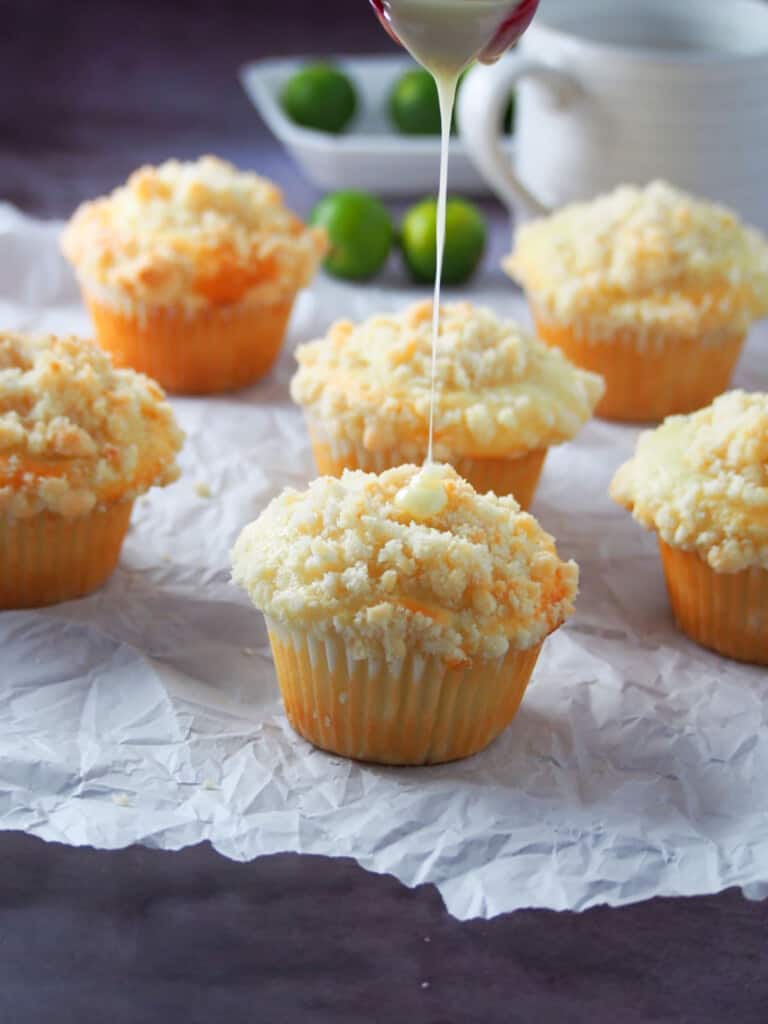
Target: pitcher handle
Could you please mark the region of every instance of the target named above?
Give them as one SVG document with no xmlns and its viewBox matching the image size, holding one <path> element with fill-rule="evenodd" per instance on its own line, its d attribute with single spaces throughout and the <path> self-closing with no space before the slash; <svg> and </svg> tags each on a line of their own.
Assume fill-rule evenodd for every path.
<svg viewBox="0 0 768 1024">
<path fill-rule="evenodd" d="M 520 54 L 512 54 L 494 65 L 477 65 L 468 72 L 460 88 L 457 103 L 457 125 L 468 154 L 491 188 L 510 209 L 520 204 L 529 215 L 541 216 L 552 212 L 520 180 L 510 164 L 509 157 L 500 144 L 502 118 L 514 86 L 523 78 L 538 79 L 548 90 L 556 107 L 564 107 L 575 95 L 579 86 L 572 76 L 538 60 L 530 59 Z"/>
</svg>

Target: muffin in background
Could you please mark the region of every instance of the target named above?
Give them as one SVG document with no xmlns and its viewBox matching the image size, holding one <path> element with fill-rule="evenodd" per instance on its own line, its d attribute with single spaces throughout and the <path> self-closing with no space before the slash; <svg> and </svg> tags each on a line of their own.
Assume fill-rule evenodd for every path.
<svg viewBox="0 0 768 1024">
<path fill-rule="evenodd" d="M 355 471 L 315 480 L 304 493 L 288 489 L 242 532 L 233 550 L 233 577 L 265 615 L 287 716 L 293 727 L 317 747 L 352 758 L 390 764 L 428 764 L 463 758 L 483 749 L 508 725 L 517 710 L 545 638 L 571 614 L 577 588 L 578 566 L 559 560 L 552 538 L 510 497 L 479 495 L 447 465 L 403 466 L 378 475 Z"/>
<path fill-rule="evenodd" d="M 559 351 L 550 348 L 512 322 L 498 319 L 491 311 L 464 302 L 442 306 L 436 368 L 434 435 L 434 459 L 449 463 L 480 492 L 511 493 L 524 508 L 530 504 L 549 447 L 571 439 L 589 417 L 604 388 L 599 377 L 572 366 Z M 376 316 L 357 326 L 347 320 L 334 323 L 326 337 L 298 348 L 299 368 L 291 383 L 292 398 L 304 408 L 319 473 L 338 475 L 346 468 L 378 472 L 398 465 L 423 462 L 427 454 L 430 406 L 432 343 L 432 302 L 421 302 L 397 314 Z"/>
<path fill-rule="evenodd" d="M 660 181 L 643 188 L 624 186 L 591 202 L 573 204 L 518 229 L 513 253 L 504 261 L 505 270 L 525 289 L 540 338 L 562 349 L 574 363 L 604 375 L 607 391 L 596 409 L 597 415 L 614 420 L 649 421 L 701 408 L 727 388 L 751 322 L 768 314 L 768 243 L 760 233 L 741 224 L 733 212 L 694 198 Z"/>
<path fill-rule="evenodd" d="M 712 405 L 689 416 L 672 416 L 655 430 L 641 434 L 634 457 L 618 469 L 610 488 L 611 496 L 648 529 L 656 531 L 669 594 L 676 619 L 682 630 L 698 643 L 734 659 L 768 665 L 768 394 L 733 391 L 718 397 Z"/>
<path fill-rule="evenodd" d="M 324 232 L 307 228 L 284 205 L 277 186 L 256 174 L 241 172 L 222 160 L 208 156 L 187 164 L 172 160 L 157 167 L 144 166 L 108 196 L 84 203 L 75 213 L 62 235 L 63 252 L 74 266 L 101 345 L 111 353 L 116 366 L 128 366 L 154 377 L 169 391 L 181 393 L 213 393 L 246 386 L 268 372 L 278 355 L 297 291 L 309 283 L 326 249 Z"/>
<path fill-rule="evenodd" d="M 82 596 L 104 584 L 117 562 L 135 498 L 153 486 L 165 486 L 179 476 L 175 458 L 184 438 L 158 385 L 146 377 L 129 370 L 114 370 L 108 356 L 97 345 L 72 337 L 35 336 L 0 332 L 0 609 L 41 606 Z"/>
</svg>

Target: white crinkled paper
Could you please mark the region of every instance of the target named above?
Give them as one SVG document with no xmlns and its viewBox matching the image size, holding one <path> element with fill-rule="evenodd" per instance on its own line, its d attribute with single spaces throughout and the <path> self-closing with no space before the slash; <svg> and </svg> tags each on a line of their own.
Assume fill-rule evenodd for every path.
<svg viewBox="0 0 768 1024">
<path fill-rule="evenodd" d="M 302 486 L 314 472 L 302 419 L 287 397 L 294 345 L 320 333 L 339 315 L 356 318 L 413 300 L 413 293 L 339 285 L 322 278 L 300 298 L 280 366 L 265 382 L 232 397 L 172 401 L 187 436 L 181 481 L 138 502 L 119 568 L 105 588 L 89 598 L 38 611 L 0 613 L 0 826 L 67 843 L 113 848 L 137 842 L 173 850 L 208 838 L 223 855 L 241 860 L 285 850 L 353 857 L 371 871 L 392 873 L 408 885 L 434 882 L 455 917 L 490 916 L 522 906 L 579 909 L 598 903 L 622 904 L 660 894 L 706 894 L 735 884 L 760 895 L 768 881 L 768 671 L 717 658 L 676 632 L 668 607 L 654 540 L 605 494 L 613 470 L 632 450 L 637 430 L 594 421 L 575 442 L 550 452 L 533 511 L 558 540 L 560 553 L 578 560 L 583 578 L 575 617 L 546 643 L 532 684 L 512 725 L 489 750 L 465 762 L 426 769 L 387 769 L 351 763 L 315 750 L 292 732 L 282 711 L 262 618 L 229 580 L 229 550 L 238 532 L 286 484 Z M 31 221 L 0 205 L 0 327 L 88 331 L 74 281 L 56 248 L 57 226 Z M 768 389 L 768 335 L 752 335 L 735 382 L 750 389 Z M 498 279 L 492 290 L 472 294 L 504 313 L 525 317 L 521 297 Z"/>
</svg>

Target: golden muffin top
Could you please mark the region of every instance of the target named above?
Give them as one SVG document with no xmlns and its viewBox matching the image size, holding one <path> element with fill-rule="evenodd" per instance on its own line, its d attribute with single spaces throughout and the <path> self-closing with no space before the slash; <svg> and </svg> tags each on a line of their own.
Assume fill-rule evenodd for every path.
<svg viewBox="0 0 768 1024">
<path fill-rule="evenodd" d="M 44 510 L 71 517 L 82 515 L 101 505 L 133 499 L 153 486 L 169 484 L 179 476 L 175 458 L 184 438 L 158 385 L 147 377 L 130 370 L 114 369 L 108 356 L 94 344 L 74 337 L 32 336 L 16 333 L 0 333 L 0 513 L 26 518 Z"/>
<path fill-rule="evenodd" d="M 590 416 L 604 389 L 601 377 L 571 365 L 558 349 L 548 347 L 510 321 L 501 321 L 491 312 L 465 302 L 443 306 L 441 312 L 436 371 L 435 452 L 437 459 L 460 455 L 515 456 L 570 439 Z M 357 326 L 347 320 L 334 323 L 326 337 L 298 348 L 299 368 L 291 383 L 292 398 L 323 424 L 323 428 L 375 452 L 395 446 L 418 462 L 427 450 L 432 348 L 432 302 L 422 302 L 398 314 L 376 316 Z"/>
<path fill-rule="evenodd" d="M 243 530 L 233 550 L 233 577 L 268 618 L 287 627 L 340 634 L 355 660 L 378 655 L 395 662 L 414 649 L 459 665 L 474 657 L 496 659 L 511 649 L 527 649 L 537 644 L 571 614 L 578 581 L 577 564 L 559 560 L 553 540 L 512 498 L 478 493 L 449 466 L 435 464 L 422 470 L 408 464 L 378 475 L 346 470 L 341 478 L 320 477 L 305 491 L 286 490 Z"/>
<path fill-rule="evenodd" d="M 642 433 L 634 456 L 617 471 L 609 491 L 616 502 L 628 508 L 642 525 L 657 532 L 668 545 L 697 553 L 717 572 L 733 572 L 754 566 L 768 569 L 768 394 L 733 391 L 719 396 L 711 405 L 690 415 L 670 417 L 655 430 Z"/>
<path fill-rule="evenodd" d="M 523 225 L 517 233 L 514 250 L 504 263 L 506 271 L 524 287 L 540 316 L 577 327 L 583 317 L 591 338 L 606 338 L 626 324 L 638 332 L 647 326 L 658 337 L 688 336 L 706 331 L 744 331 L 755 318 L 768 314 L 768 241 L 756 230 L 744 226 L 732 212 L 718 205 L 701 201 L 661 181 L 642 188 L 623 186 L 590 202 L 573 203 L 545 218 Z"/>
<path fill-rule="evenodd" d="M 168 161 L 157 167 L 142 167 L 110 195 L 80 205 L 65 230 L 61 245 L 85 286 L 103 299 L 123 305 L 137 303 L 198 309 L 243 301 L 278 302 L 309 283 L 327 246 L 323 231 L 308 228 L 283 205 L 281 193 L 273 183 L 253 173 L 240 172 L 229 163 L 208 155 L 193 162 Z"/>
</svg>

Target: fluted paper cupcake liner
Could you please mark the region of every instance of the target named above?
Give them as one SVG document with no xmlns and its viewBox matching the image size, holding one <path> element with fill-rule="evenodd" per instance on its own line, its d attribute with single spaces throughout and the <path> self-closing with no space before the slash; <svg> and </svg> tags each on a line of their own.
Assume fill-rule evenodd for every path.
<svg viewBox="0 0 768 1024">
<path fill-rule="evenodd" d="M 701 645 L 733 659 L 768 666 L 768 570 L 756 567 L 733 573 L 717 573 L 696 553 L 675 549 L 659 539 L 659 545 L 669 596 L 677 623 L 688 636 Z"/>
<path fill-rule="evenodd" d="M 449 668 L 441 658 L 410 653 L 396 667 L 381 659 L 352 660 L 338 636 L 296 630 L 268 621 L 270 640 L 287 716 L 294 729 L 317 747 L 353 759 L 396 765 L 423 765 L 462 759 L 483 749 L 502 732 L 516 714 L 540 651 L 540 645 L 525 651 L 513 651 L 495 661 L 477 661 L 461 668 Z"/>
<path fill-rule="evenodd" d="M 693 338 L 668 339 L 658 345 L 628 328 L 609 338 L 591 339 L 583 333 L 567 326 L 554 323 L 533 309 L 537 335 L 548 344 L 560 348 L 571 362 L 585 369 L 601 374 L 606 382 L 605 394 L 596 407 L 595 414 L 606 419 L 631 422 L 659 421 L 669 415 L 688 413 L 703 407 L 728 388 L 744 342 L 744 334 L 740 331 L 716 340 Z"/>
<path fill-rule="evenodd" d="M 167 391 L 182 394 L 210 394 L 241 388 L 254 382 L 270 370 L 280 351 L 293 304 L 293 298 L 274 305 L 247 303 L 225 307 L 205 309 L 188 313 L 173 308 L 153 307 L 132 309 L 112 307 L 86 290 L 85 297 L 94 325 L 98 342 L 111 356 L 116 367 L 131 367 L 157 380 Z"/>
<path fill-rule="evenodd" d="M 112 573 L 119 558 L 122 544 L 129 525 L 132 502 L 122 502 L 77 518 L 69 518 L 45 512 L 26 518 L 14 519 L 0 516 L 0 609 L 13 609 L 43 606 L 83 596 L 100 587 Z"/>
<path fill-rule="evenodd" d="M 530 506 L 547 454 L 547 448 L 512 458 L 484 458 L 461 456 L 448 460 L 460 475 L 471 484 L 478 493 L 493 491 L 499 496 L 512 494 L 524 509 Z M 347 441 L 339 442 L 328 436 L 319 424 L 310 421 L 308 425 L 316 466 L 320 474 L 340 476 L 344 469 L 357 469 L 378 473 L 411 461 L 408 454 L 397 448 L 374 452 L 367 450 L 364 446 Z"/>
</svg>

